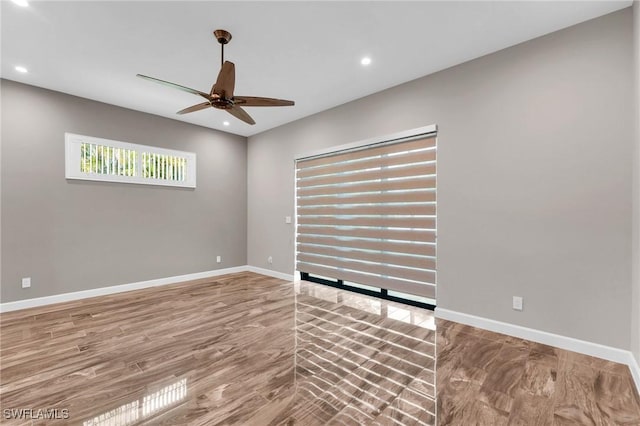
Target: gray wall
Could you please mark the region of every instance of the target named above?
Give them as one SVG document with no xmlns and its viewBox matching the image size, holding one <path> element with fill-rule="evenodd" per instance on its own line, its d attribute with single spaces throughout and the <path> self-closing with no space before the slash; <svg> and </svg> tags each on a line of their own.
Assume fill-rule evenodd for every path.
<svg viewBox="0 0 640 426">
<path fill-rule="evenodd" d="M 632 260 L 633 264 L 632 281 L 632 330 L 631 341 L 632 351 L 640 364 L 640 1 L 636 0 L 633 4 L 634 46 L 635 66 L 634 70 L 635 78 L 635 126 L 635 142 L 633 190 L 633 237 Z"/>
<path fill-rule="evenodd" d="M 248 264 L 268 269 L 267 256 L 274 256 L 273 269 L 286 273 L 294 272 L 294 226 L 284 224 L 284 216 L 294 214 L 294 157 L 324 148 L 431 124 L 438 124 L 438 306 L 445 308 L 626 349 L 630 349 L 631 321 L 631 164 L 633 128 L 632 61 L 632 10 L 626 9 L 390 89 L 249 138 L 248 163 Z M 511 310 L 512 295 L 524 296 L 524 312 Z"/>
<path fill-rule="evenodd" d="M 2 230 L 2 302 L 18 300 L 235 266 L 246 265 L 246 165 L 247 143 L 246 138 L 9 81 L 1 82 L 2 98 L 2 156 L 1 160 Z M 182 189 L 154 186 L 64 180 L 64 132 L 69 132 L 129 142 L 195 152 L 197 156 L 197 189 Z M 29 275 L 32 279 L 32 288 L 21 290 L 20 279 Z M 224 257 L 221 264 L 216 263 L 216 254 Z"/>
</svg>

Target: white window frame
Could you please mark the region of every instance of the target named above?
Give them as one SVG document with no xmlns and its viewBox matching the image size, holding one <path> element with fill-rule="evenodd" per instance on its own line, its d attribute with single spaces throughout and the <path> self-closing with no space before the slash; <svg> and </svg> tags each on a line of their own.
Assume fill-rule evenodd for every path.
<svg viewBox="0 0 640 426">
<path fill-rule="evenodd" d="M 69 179 L 113 182 L 122 183 L 180 187 L 196 188 L 196 153 L 181 151 L 100 138 L 70 133 L 65 133 L 65 178 Z M 142 172 L 142 152 L 163 155 L 185 158 L 187 163 L 185 179 L 180 181 L 139 176 L 126 176 L 81 172 L 81 147 L 83 143 L 102 145 L 110 147 L 136 151 L 136 171 Z"/>
</svg>

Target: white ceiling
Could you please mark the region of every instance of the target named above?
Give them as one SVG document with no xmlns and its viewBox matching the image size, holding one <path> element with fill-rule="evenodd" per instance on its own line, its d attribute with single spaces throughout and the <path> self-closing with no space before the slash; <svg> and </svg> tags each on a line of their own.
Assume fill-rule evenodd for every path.
<svg viewBox="0 0 640 426">
<path fill-rule="evenodd" d="M 1 5 L 1 74 L 4 78 L 238 134 L 248 136 L 539 36 L 629 6 L 628 1 L 578 1 L 396 2 L 332 2 L 261 2 L 75 1 L 70 2 L 34 1 L 25 9 L 5 0 Z M 229 30 L 234 38 L 225 49 L 225 58 L 236 64 L 236 95 L 264 96 L 296 100 L 296 106 L 276 108 L 246 108 L 258 124 L 250 126 L 219 110 L 209 109 L 178 117 L 175 112 L 203 100 L 196 96 L 136 78 L 137 72 L 208 92 L 219 71 L 220 49 L 211 32 L 218 27 Z M 366 68 L 359 64 L 362 56 L 370 56 L 373 63 Z M 22 75 L 14 70 L 16 65 L 26 66 L 30 72 Z"/>
</svg>

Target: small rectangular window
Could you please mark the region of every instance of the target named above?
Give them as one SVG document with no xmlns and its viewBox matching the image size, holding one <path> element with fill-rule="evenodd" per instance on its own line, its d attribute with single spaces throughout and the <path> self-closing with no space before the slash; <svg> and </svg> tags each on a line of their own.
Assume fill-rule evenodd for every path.
<svg viewBox="0 0 640 426">
<path fill-rule="evenodd" d="M 92 143 L 81 142 L 81 159 L 80 168 L 81 172 L 89 174 L 114 175 L 117 176 L 135 176 L 136 172 L 135 167 L 137 152 L 133 150 L 114 147 Z"/>
<path fill-rule="evenodd" d="M 98 138 L 67 133 L 65 133 L 65 174 L 67 179 L 75 179 L 172 186 L 191 187 L 196 188 L 196 155 L 192 153 Z"/>
<path fill-rule="evenodd" d="M 146 178 L 155 179 L 159 179 L 171 181 L 184 181 L 186 178 L 185 169 L 186 171 L 186 158 L 174 155 L 158 154 L 151 152 L 142 152 L 142 176 Z"/>
</svg>

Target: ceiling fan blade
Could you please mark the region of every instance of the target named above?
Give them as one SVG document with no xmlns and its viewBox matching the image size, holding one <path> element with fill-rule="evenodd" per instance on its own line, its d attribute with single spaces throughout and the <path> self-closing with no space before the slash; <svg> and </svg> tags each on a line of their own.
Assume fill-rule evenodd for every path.
<svg viewBox="0 0 640 426">
<path fill-rule="evenodd" d="M 177 114 L 181 115 L 197 111 L 211 107 L 211 105 L 208 101 L 203 103 L 194 105 L 184 109 L 177 112 Z"/>
<path fill-rule="evenodd" d="M 235 105 L 230 109 L 226 109 L 227 112 L 239 119 L 251 125 L 255 125 L 255 122 L 248 113 L 241 108 L 242 107 L 236 106 Z"/>
<path fill-rule="evenodd" d="M 170 87 L 174 88 L 190 93 L 202 96 L 206 99 L 210 99 L 210 95 L 206 93 L 190 88 L 166 81 L 155 78 L 140 74 L 137 74 L 138 77 L 154 82 Z"/>
<path fill-rule="evenodd" d="M 267 107 L 278 106 L 292 106 L 296 103 L 294 101 L 286 100 L 271 98 L 260 97 L 242 96 L 235 96 L 233 99 L 235 104 L 242 106 L 263 106 Z"/>
<path fill-rule="evenodd" d="M 229 99 L 233 97 L 233 93 L 235 84 L 235 66 L 233 62 L 225 61 L 218 75 L 217 80 L 212 89 L 211 95 L 216 94 L 223 98 Z"/>
</svg>

